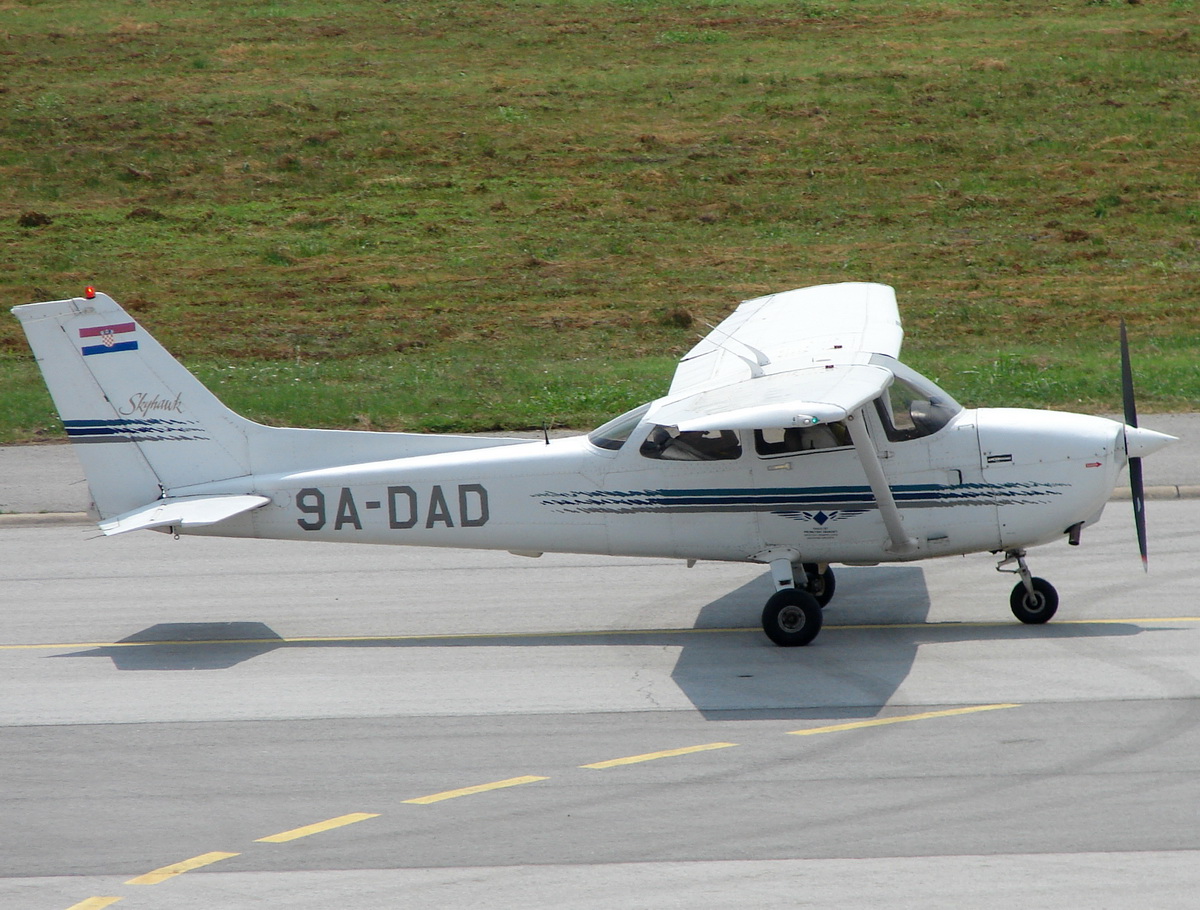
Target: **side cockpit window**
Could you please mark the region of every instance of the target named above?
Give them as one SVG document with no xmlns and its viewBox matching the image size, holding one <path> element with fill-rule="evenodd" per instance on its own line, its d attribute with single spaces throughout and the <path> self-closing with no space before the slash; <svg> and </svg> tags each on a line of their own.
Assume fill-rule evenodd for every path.
<svg viewBox="0 0 1200 910">
<path fill-rule="evenodd" d="M 654 427 L 641 446 L 640 452 L 643 456 L 654 459 L 688 461 L 732 460 L 740 457 L 742 449 L 738 435 L 733 430 L 691 431 L 680 432 L 677 428 L 659 425 Z"/>
<path fill-rule="evenodd" d="M 771 428 L 754 431 L 755 449 L 758 455 L 765 457 L 788 455 L 820 450 L 845 447 L 852 445 L 846 425 L 839 421 L 807 427 Z"/>
</svg>

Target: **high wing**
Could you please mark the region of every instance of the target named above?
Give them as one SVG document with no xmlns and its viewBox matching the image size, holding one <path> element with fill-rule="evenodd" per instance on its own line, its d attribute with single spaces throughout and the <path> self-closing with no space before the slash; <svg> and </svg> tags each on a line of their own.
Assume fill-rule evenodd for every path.
<svg viewBox="0 0 1200 910">
<path fill-rule="evenodd" d="M 841 283 L 793 290 L 746 301 L 716 327 L 681 360 L 668 393 L 648 416 L 659 423 L 690 430 L 796 426 L 842 419 L 885 390 L 892 380 L 892 370 L 869 362 L 875 354 L 897 358 L 903 335 L 893 288 L 873 283 Z"/>
</svg>

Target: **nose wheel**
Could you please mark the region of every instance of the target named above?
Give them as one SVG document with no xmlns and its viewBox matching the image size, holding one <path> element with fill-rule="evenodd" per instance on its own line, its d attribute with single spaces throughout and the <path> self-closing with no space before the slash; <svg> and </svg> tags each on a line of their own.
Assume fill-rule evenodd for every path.
<svg viewBox="0 0 1200 910">
<path fill-rule="evenodd" d="M 1044 579 L 1032 576 L 1025 562 L 1025 550 L 1007 552 L 1005 558 L 997 567 L 998 571 L 1011 572 L 1020 576 L 1020 580 L 1014 587 L 1010 596 L 1010 606 L 1013 614 L 1021 622 L 1027 624 L 1043 624 L 1050 620 L 1057 611 L 1059 599 L 1055 587 Z M 1008 564 L 1016 562 L 1017 569 L 1005 569 Z"/>
<path fill-rule="evenodd" d="M 1030 580 L 1032 591 L 1027 590 L 1024 582 L 1017 583 L 1010 596 L 1010 604 L 1013 615 L 1024 624 L 1041 624 L 1047 622 L 1055 614 L 1058 604 L 1058 596 L 1055 588 L 1043 578 L 1033 576 Z"/>
</svg>

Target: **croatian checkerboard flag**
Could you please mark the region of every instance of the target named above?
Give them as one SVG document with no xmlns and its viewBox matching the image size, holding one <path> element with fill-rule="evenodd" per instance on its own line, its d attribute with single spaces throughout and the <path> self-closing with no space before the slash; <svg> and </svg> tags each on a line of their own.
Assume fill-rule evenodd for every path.
<svg viewBox="0 0 1200 910">
<path fill-rule="evenodd" d="M 79 329 L 79 335 L 81 339 L 98 339 L 100 343 L 86 344 L 82 347 L 81 351 L 84 356 L 134 350 L 138 350 L 138 342 L 132 339 L 118 340 L 118 336 L 123 336 L 135 332 L 136 324 L 132 322 L 116 324 Z"/>
</svg>

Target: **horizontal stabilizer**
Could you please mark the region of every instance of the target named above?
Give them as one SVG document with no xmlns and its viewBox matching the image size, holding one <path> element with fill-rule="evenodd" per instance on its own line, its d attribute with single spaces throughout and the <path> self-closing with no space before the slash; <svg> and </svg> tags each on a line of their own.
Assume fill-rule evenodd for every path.
<svg viewBox="0 0 1200 910">
<path fill-rule="evenodd" d="M 163 499 L 102 522 L 99 526 L 105 535 L 114 535 L 135 530 L 171 526 L 189 527 L 214 524 L 234 516 L 260 507 L 270 502 L 270 498 L 259 495 L 217 495 L 171 498 Z"/>
</svg>

